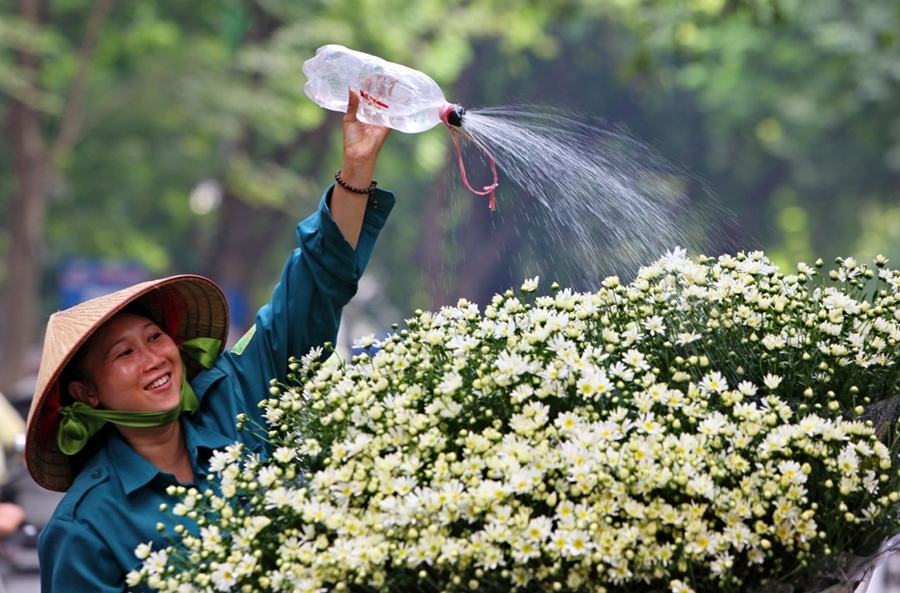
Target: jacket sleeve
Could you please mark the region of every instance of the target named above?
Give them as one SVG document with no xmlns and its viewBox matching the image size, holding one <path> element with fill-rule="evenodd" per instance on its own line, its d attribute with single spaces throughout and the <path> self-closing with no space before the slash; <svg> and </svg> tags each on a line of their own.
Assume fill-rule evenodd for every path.
<svg viewBox="0 0 900 593">
<path fill-rule="evenodd" d="M 375 241 L 395 202 L 393 193 L 377 190 L 368 204 L 356 250 L 347 242 L 331 215 L 328 204 L 333 185 L 323 195 L 317 212 L 298 225 L 296 234 L 299 246 L 290 255 L 270 301 L 259 310 L 253 327 L 237 345 L 222 355 L 216 365 L 221 378 L 231 385 L 224 390 L 239 394 L 229 403 L 259 419 L 258 402 L 269 396 L 268 388 L 271 380 L 285 381 L 290 357 L 303 357 L 314 348 L 336 340 L 342 309 L 356 293 L 359 279 L 363 273 L 372 253 Z M 220 401 L 207 403 L 206 409 L 228 414 L 228 421 L 233 424 L 233 410 L 226 410 L 230 405 Z M 202 386 L 197 395 L 204 399 L 200 391 L 207 391 Z M 215 380 L 215 368 L 209 380 Z"/>
</svg>

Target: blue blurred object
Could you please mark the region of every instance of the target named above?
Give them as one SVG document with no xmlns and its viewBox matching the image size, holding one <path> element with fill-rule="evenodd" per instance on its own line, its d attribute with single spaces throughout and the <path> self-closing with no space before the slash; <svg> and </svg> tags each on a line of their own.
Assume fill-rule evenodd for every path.
<svg viewBox="0 0 900 593">
<path fill-rule="evenodd" d="M 69 260 L 61 266 L 58 280 L 60 308 L 65 309 L 99 296 L 105 295 L 141 282 L 148 280 L 148 272 L 142 264 L 132 261 L 120 260 L 79 258 Z"/>
<path fill-rule="evenodd" d="M 241 335 L 251 326 L 254 320 L 251 311 L 250 301 L 244 288 L 236 285 L 224 285 L 222 288 L 225 294 L 229 309 L 229 316 L 232 327 L 232 332 Z"/>
</svg>

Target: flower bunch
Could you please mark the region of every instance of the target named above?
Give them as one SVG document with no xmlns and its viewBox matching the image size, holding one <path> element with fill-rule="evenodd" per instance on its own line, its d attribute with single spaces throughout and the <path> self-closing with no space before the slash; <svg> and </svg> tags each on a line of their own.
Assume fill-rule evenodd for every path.
<svg viewBox="0 0 900 593">
<path fill-rule="evenodd" d="M 899 489 L 892 408 L 900 379 L 900 275 L 878 258 L 874 270 L 846 258 L 824 279 L 821 262 L 785 276 L 761 253 L 693 259 L 676 250 L 641 271 L 630 284 L 608 277 L 596 293 L 577 293 L 554 286 L 550 295 L 539 296 L 537 278 L 494 298 L 484 311 L 465 301 L 433 313 L 417 311 L 405 328 L 382 340 L 361 339 L 362 352 L 346 364 L 321 364 L 318 351 L 297 362 L 289 383 L 275 386 L 264 405 L 271 451 L 267 458 L 251 455 L 236 445 L 212 458 L 218 487 L 204 492 L 176 487 L 179 543 L 165 550 L 142 549 L 143 567 L 129 576 L 130 583 L 146 582 L 162 591 L 673 591 L 756 591 L 786 584 L 807 590 L 860 576 L 840 572 L 848 557 L 868 557 L 897 530 Z"/>
</svg>

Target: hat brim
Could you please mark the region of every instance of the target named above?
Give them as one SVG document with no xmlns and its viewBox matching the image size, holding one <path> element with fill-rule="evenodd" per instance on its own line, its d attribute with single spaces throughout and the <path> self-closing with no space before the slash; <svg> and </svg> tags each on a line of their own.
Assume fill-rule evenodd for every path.
<svg viewBox="0 0 900 593">
<path fill-rule="evenodd" d="M 60 393 L 59 382 L 60 375 L 74 355 L 105 322 L 132 303 L 138 302 L 162 329 L 166 330 L 177 343 L 196 337 L 208 337 L 220 340 L 224 349 L 229 323 L 227 302 L 220 288 L 210 280 L 197 275 L 180 275 L 139 284 L 112 294 L 99 297 L 52 315 L 48 322 L 35 392 L 27 423 L 25 451 L 25 463 L 33 479 L 46 489 L 63 492 L 68 490 L 85 461 L 86 454 L 67 456 L 59 450 L 56 436 L 59 408 L 68 395 Z M 189 380 L 202 370 L 193 359 L 183 356 Z"/>
</svg>

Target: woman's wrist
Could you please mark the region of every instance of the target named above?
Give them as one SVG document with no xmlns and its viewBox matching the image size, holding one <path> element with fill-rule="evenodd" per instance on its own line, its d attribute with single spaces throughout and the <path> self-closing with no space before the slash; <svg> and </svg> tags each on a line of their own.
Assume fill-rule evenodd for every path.
<svg viewBox="0 0 900 593">
<path fill-rule="evenodd" d="M 342 177 L 344 180 L 356 186 L 363 185 L 368 185 L 374 175 L 375 165 L 374 161 L 351 159 L 345 157 L 341 164 Z"/>
<path fill-rule="evenodd" d="M 343 173 L 342 169 L 338 169 L 334 176 L 336 184 L 351 193 L 359 195 L 366 195 L 371 196 L 375 191 L 377 185 L 377 181 L 371 180 L 370 184 L 366 186 L 355 186 L 348 182 L 343 177 Z"/>
<path fill-rule="evenodd" d="M 339 170 L 339 178 L 336 182 L 352 193 L 363 193 L 361 192 L 353 192 L 350 188 L 365 190 L 367 194 L 374 178 L 374 163 L 370 164 L 364 163 L 355 163 L 344 158 L 342 166 Z"/>
</svg>

